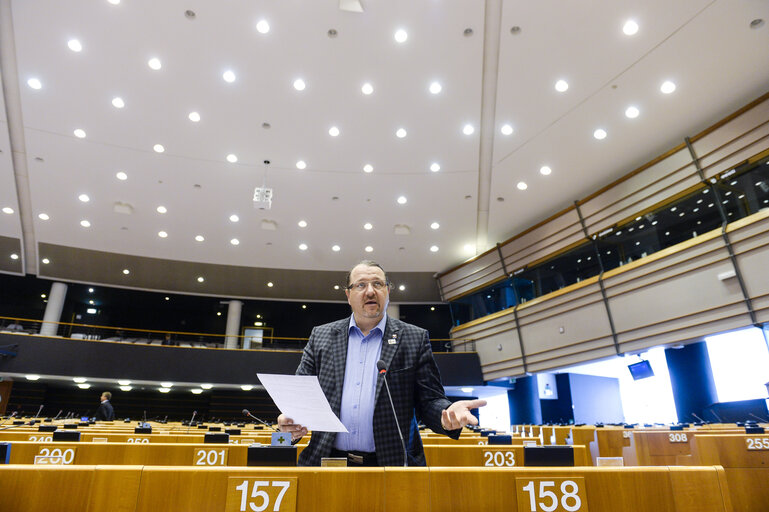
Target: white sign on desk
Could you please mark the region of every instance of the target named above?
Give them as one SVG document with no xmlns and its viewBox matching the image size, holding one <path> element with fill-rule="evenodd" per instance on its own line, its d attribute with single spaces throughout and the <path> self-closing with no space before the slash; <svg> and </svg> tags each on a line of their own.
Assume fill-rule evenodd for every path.
<svg viewBox="0 0 769 512">
<path fill-rule="evenodd" d="M 311 430 L 330 432 L 347 432 L 346 428 L 332 410 L 320 386 L 317 376 L 305 376 L 266 374 L 258 373 L 257 376 L 281 412 L 297 424 L 304 426 Z"/>
</svg>

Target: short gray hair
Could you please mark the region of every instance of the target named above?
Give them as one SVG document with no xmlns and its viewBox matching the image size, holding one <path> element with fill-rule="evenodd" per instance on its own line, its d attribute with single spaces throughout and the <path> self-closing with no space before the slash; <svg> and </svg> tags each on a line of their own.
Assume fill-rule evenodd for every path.
<svg viewBox="0 0 769 512">
<path fill-rule="evenodd" d="M 346 286 L 350 286 L 350 280 L 352 271 L 355 267 L 363 265 L 363 266 L 380 268 L 385 275 L 385 282 L 389 283 L 386 272 L 382 266 L 378 263 L 372 260 L 362 260 L 351 268 L 346 277 Z"/>
</svg>

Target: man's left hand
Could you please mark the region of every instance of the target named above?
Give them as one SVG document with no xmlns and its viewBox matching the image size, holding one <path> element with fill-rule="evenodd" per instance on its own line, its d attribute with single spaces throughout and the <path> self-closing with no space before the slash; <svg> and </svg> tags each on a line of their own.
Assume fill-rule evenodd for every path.
<svg viewBox="0 0 769 512">
<path fill-rule="evenodd" d="M 482 407 L 488 404 L 485 400 L 475 399 L 477 400 L 465 400 L 454 402 L 447 409 L 443 410 L 441 421 L 442 427 L 446 430 L 455 430 L 463 427 L 469 424 L 478 425 L 478 420 L 469 410 Z"/>
</svg>

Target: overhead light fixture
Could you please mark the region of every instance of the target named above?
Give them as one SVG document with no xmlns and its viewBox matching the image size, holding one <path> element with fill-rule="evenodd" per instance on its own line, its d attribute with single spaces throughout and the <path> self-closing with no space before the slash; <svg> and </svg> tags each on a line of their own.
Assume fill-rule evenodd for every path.
<svg viewBox="0 0 769 512">
<path fill-rule="evenodd" d="M 162 66 L 160 59 L 156 58 L 152 58 L 148 60 L 148 65 L 151 69 L 156 70 L 160 70 Z"/>
<path fill-rule="evenodd" d="M 159 237 L 162 238 L 166 238 L 168 236 L 167 232 L 163 231 L 159 231 L 158 234 Z"/>
<path fill-rule="evenodd" d="M 167 388 L 171 388 L 174 384 L 171 382 L 162 382 L 160 383 L 161 387 Z"/>
<path fill-rule="evenodd" d="M 241 385 L 240 388 L 244 391 L 249 391 L 253 389 L 253 386 L 251 385 Z"/>
<path fill-rule="evenodd" d="M 274 284 L 273 282 L 269 282 L 268 281 L 267 286 L 271 288 L 272 286 L 273 288 Z"/>
<path fill-rule="evenodd" d="M 164 146 L 160 144 L 156 144 L 153 146 L 153 150 L 158 153 L 163 153 L 165 150 Z"/>
<path fill-rule="evenodd" d="M 397 203 L 402 205 L 407 203 L 407 198 L 404 196 L 399 196 L 397 199 Z"/>
<path fill-rule="evenodd" d="M 637 107 L 633 106 L 629 106 L 625 111 L 625 116 L 630 119 L 634 119 L 638 117 L 640 113 L 639 109 Z"/>
<path fill-rule="evenodd" d="M 201 119 L 201 117 L 199 113 L 194 111 L 188 114 L 188 119 L 193 122 L 199 122 Z"/>
<path fill-rule="evenodd" d="M 128 180 L 127 179 L 128 177 L 126 173 L 122 171 L 120 171 L 116 173 L 117 180 L 118 179 L 122 181 Z"/>
<path fill-rule="evenodd" d="M 80 383 L 82 384 L 77 384 L 77 387 L 81 389 L 89 389 L 91 386 L 91 384 L 85 383 Z"/>
<path fill-rule="evenodd" d="M 14 211 L 12 208 L 8 207 L 4 207 L 2 210 L 2 212 L 9 215 L 14 213 Z"/>
<path fill-rule="evenodd" d="M 429 92 L 435 95 L 440 93 L 442 90 L 442 85 L 438 82 L 432 82 L 429 86 Z"/>
<path fill-rule="evenodd" d="M 307 166 L 305 161 L 301 160 L 300 160 L 296 162 L 296 168 L 300 170 L 304 170 L 306 167 Z"/>
<path fill-rule="evenodd" d="M 408 35 L 406 31 L 402 29 L 400 29 L 395 32 L 394 37 L 395 41 L 399 43 L 403 43 L 408 39 Z"/>
<path fill-rule="evenodd" d="M 131 383 L 131 381 L 129 380 L 118 380 L 118 384 L 121 386 L 129 386 Z"/>
<path fill-rule="evenodd" d="M 306 83 L 300 77 L 293 82 L 293 87 L 298 91 L 303 91 L 306 87 Z"/>
<path fill-rule="evenodd" d="M 29 79 L 28 79 L 27 83 L 29 87 L 35 90 L 37 90 L 41 89 L 42 85 L 41 81 L 39 79 L 35 78 L 31 78 Z"/>
<path fill-rule="evenodd" d="M 40 213 L 38 216 L 39 219 L 46 221 L 50 219 L 49 215 L 45 213 Z"/>
<path fill-rule="evenodd" d="M 364 248 L 365 252 L 373 252 L 373 247 L 371 246 L 367 246 Z"/>
<path fill-rule="evenodd" d="M 405 138 L 407 135 L 407 131 L 403 128 L 399 128 L 396 132 L 396 136 L 399 138 Z"/>
<path fill-rule="evenodd" d="M 366 173 L 372 173 L 374 169 L 372 165 L 370 164 L 365 164 L 363 167 L 363 171 Z"/>
<path fill-rule="evenodd" d="M 87 382 L 87 378 L 79 377 L 74 377 L 72 380 L 76 383 L 83 383 Z"/>
<path fill-rule="evenodd" d="M 603 129 L 600 128 L 595 130 L 593 134 L 594 138 L 598 140 L 602 140 L 606 138 L 607 136 L 607 132 Z"/>
<path fill-rule="evenodd" d="M 569 86 L 569 85 L 565 80 L 561 79 L 555 83 L 555 87 L 556 91 L 560 92 L 564 92 L 568 90 Z"/>
<path fill-rule="evenodd" d="M 669 94 L 673 93 L 676 89 L 676 85 L 674 82 L 670 81 L 666 81 L 662 83 L 660 87 L 660 91 L 664 94 Z"/>
<path fill-rule="evenodd" d="M 226 160 L 230 163 L 236 163 L 238 160 L 237 156 L 234 154 L 229 154 L 226 156 Z"/>
<path fill-rule="evenodd" d="M 235 223 L 239 221 L 239 216 L 236 214 L 232 214 L 229 218 L 230 221 L 234 223 Z"/>
<path fill-rule="evenodd" d="M 328 130 L 329 135 L 330 135 L 333 137 L 337 137 L 340 133 L 339 127 L 333 126 Z"/>
<path fill-rule="evenodd" d="M 470 124 L 466 124 L 465 126 L 464 124 L 463 130 L 462 130 L 465 135 L 472 135 L 474 132 L 474 127 Z"/>
<path fill-rule="evenodd" d="M 168 393 L 170 392 L 170 388 L 160 387 L 162 388 L 158 388 L 158 391 L 162 393 Z"/>
<path fill-rule="evenodd" d="M 504 124 L 500 129 L 501 133 L 504 135 L 511 135 L 513 132 L 513 127 L 509 124 Z"/>
<path fill-rule="evenodd" d="M 227 70 L 222 74 L 222 78 L 227 82 L 229 83 L 233 83 L 236 79 L 236 77 L 235 73 L 231 70 Z"/>
<path fill-rule="evenodd" d="M 82 202 L 89 202 L 90 200 L 89 196 L 86 194 L 80 194 L 78 197 L 78 199 Z"/>
<path fill-rule="evenodd" d="M 435 245 L 434 245 L 430 247 L 430 251 L 433 252 L 437 252 L 439 251 L 439 247 Z"/>
<path fill-rule="evenodd" d="M 627 20 L 623 26 L 623 33 L 629 36 L 634 35 L 638 32 L 639 28 L 638 23 L 631 19 L 632 20 Z"/>
<path fill-rule="evenodd" d="M 86 136 L 86 132 L 82 129 L 75 129 L 73 132 L 74 135 L 78 138 L 85 138 Z"/>
<path fill-rule="evenodd" d="M 341 249 L 339 245 L 333 245 L 332 247 L 332 251 L 337 252 L 339 252 Z"/>
<path fill-rule="evenodd" d="M 205 240 L 204 236 L 200 235 L 196 235 L 195 238 L 196 241 L 199 242 L 203 242 Z"/>
<path fill-rule="evenodd" d="M 124 108 L 125 104 L 124 100 L 123 99 L 119 97 L 114 97 L 111 102 L 114 107 L 120 109 Z"/>
<path fill-rule="evenodd" d="M 434 222 L 430 224 L 431 229 L 435 230 L 439 229 L 440 225 L 438 222 Z"/>
<path fill-rule="evenodd" d="M 119 386 L 119 389 L 122 391 L 127 392 L 132 390 L 133 389 L 132 386 L 128 385 L 122 385 L 124 386 Z"/>
<path fill-rule="evenodd" d="M 28 374 L 24 377 L 28 380 L 32 381 L 36 381 L 40 379 L 40 375 L 34 374 Z"/>
<path fill-rule="evenodd" d="M 370 95 L 372 94 L 374 90 L 373 85 L 367 82 L 362 85 L 361 90 L 364 95 Z"/>
<path fill-rule="evenodd" d="M 365 230 L 370 230 L 374 227 L 373 226 L 372 224 L 367 222 L 363 226 Z"/>
<path fill-rule="evenodd" d="M 517 185 L 516 185 L 519 190 L 525 190 L 529 187 L 528 186 L 525 182 L 521 181 L 522 182 L 518 182 Z"/>
<path fill-rule="evenodd" d="M 204 277 L 200 276 L 198 277 L 197 278 L 197 282 L 202 283 L 205 281 Z"/>
<path fill-rule="evenodd" d="M 91 226 L 91 223 L 87 220 L 81 220 L 80 223 L 81 226 L 87 228 Z"/>
<path fill-rule="evenodd" d="M 270 29 L 270 25 L 269 24 L 266 20 L 262 19 L 257 22 L 256 26 L 256 30 L 261 34 L 265 34 L 269 33 Z"/>
<path fill-rule="evenodd" d="M 206 384 L 201 384 L 200 387 L 201 389 L 208 390 L 212 389 L 213 385 L 209 383 L 204 383 Z"/>
<path fill-rule="evenodd" d="M 158 213 L 163 214 L 167 213 L 167 209 L 165 206 L 161 205 L 157 207 L 156 210 Z"/>
<path fill-rule="evenodd" d="M 552 171 L 550 167 L 548 166 L 542 166 L 540 169 L 540 174 L 544 175 L 545 176 L 550 175 Z"/>
<path fill-rule="evenodd" d="M 398 286 L 399 291 L 405 291 L 406 288 L 405 285 L 402 284 Z"/>
<path fill-rule="evenodd" d="M 303 243 L 302 243 L 297 247 L 302 251 L 306 251 L 308 248 L 307 244 Z"/>
<path fill-rule="evenodd" d="M 198 395 L 196 394 L 201 394 L 203 391 L 203 389 L 198 388 L 194 388 L 190 390 L 191 392 L 192 393 Z"/>
</svg>

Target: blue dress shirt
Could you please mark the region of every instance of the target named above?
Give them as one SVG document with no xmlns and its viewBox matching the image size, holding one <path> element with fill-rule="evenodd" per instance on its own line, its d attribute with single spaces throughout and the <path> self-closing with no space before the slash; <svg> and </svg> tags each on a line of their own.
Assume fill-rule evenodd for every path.
<svg viewBox="0 0 769 512">
<path fill-rule="evenodd" d="M 373 425 L 374 403 L 378 373 L 376 363 L 380 359 L 382 342 L 387 318 L 385 314 L 382 319 L 365 337 L 355 322 L 354 315 L 351 315 L 348 333 L 348 343 L 345 374 L 342 397 L 340 419 L 347 429 L 349 433 L 336 433 L 335 449 L 347 451 L 375 452 Z"/>
</svg>

